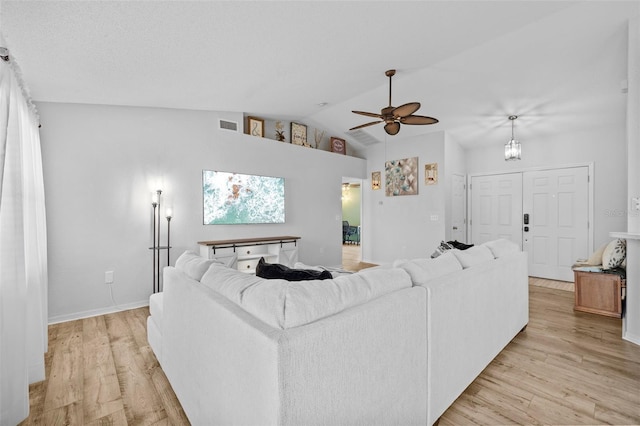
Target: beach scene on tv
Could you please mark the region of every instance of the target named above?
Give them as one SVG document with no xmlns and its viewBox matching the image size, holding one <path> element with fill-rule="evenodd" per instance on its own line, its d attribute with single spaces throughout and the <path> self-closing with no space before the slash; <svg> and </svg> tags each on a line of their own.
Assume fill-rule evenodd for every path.
<svg viewBox="0 0 640 426">
<path fill-rule="evenodd" d="M 244 224 L 285 223 L 285 178 L 242 174 L 237 173 L 203 170 L 203 212 L 204 224 Z"/>
</svg>

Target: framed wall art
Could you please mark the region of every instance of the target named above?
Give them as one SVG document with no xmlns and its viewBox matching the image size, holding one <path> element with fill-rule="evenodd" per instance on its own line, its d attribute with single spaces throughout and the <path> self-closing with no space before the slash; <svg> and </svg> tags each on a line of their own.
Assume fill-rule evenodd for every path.
<svg viewBox="0 0 640 426">
<path fill-rule="evenodd" d="M 248 117 L 248 134 L 259 137 L 264 137 L 264 120 L 259 118 L 253 117 Z"/>
<path fill-rule="evenodd" d="M 430 163 L 425 165 L 425 184 L 428 185 L 434 185 L 438 183 L 438 164 L 436 163 Z"/>
<path fill-rule="evenodd" d="M 372 172 L 371 183 L 371 189 L 374 190 L 379 190 L 381 185 L 381 172 L 379 171 L 375 171 L 377 172 Z"/>
<path fill-rule="evenodd" d="M 331 152 L 339 153 L 347 155 L 346 154 L 346 140 L 335 137 L 331 137 L 330 140 L 330 148 Z"/>
<path fill-rule="evenodd" d="M 394 160 L 385 162 L 385 196 L 418 195 L 418 157 L 413 157 L 404 159 Z"/>
<path fill-rule="evenodd" d="M 291 143 L 297 145 L 305 145 L 307 142 L 307 126 L 302 124 L 291 122 Z"/>
</svg>

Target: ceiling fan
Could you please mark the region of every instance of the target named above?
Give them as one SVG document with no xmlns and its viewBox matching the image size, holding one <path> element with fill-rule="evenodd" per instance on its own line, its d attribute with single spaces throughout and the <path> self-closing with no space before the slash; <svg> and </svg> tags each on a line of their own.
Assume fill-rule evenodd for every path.
<svg viewBox="0 0 640 426">
<path fill-rule="evenodd" d="M 415 125 L 426 125 L 438 123 L 437 119 L 430 117 L 418 115 L 413 115 L 421 106 L 419 102 L 415 102 L 407 103 L 398 107 L 391 106 L 392 78 L 395 74 L 397 70 L 388 70 L 384 74 L 389 77 L 389 106 L 382 109 L 380 114 L 361 111 L 351 111 L 354 113 L 366 116 L 379 118 L 383 121 L 374 121 L 354 127 L 348 130 L 353 130 L 385 122 L 384 131 L 390 135 L 396 135 L 400 129 L 400 124 Z"/>
</svg>

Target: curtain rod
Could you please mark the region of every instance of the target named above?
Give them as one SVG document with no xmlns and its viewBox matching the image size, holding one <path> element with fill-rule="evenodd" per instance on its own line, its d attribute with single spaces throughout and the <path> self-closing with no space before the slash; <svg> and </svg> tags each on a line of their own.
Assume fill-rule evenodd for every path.
<svg viewBox="0 0 640 426">
<path fill-rule="evenodd" d="M 9 49 L 3 46 L 0 46 L 0 59 L 5 62 L 7 62 L 13 71 L 18 83 L 22 93 L 25 98 L 27 105 L 29 109 L 38 123 L 38 128 L 41 128 L 40 118 L 35 105 L 32 100 L 28 89 L 22 77 L 22 73 L 17 63 L 10 53 Z"/>
</svg>

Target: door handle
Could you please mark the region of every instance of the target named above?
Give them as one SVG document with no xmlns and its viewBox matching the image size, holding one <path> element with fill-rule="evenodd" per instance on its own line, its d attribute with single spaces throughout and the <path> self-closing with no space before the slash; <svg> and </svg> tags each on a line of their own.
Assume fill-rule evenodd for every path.
<svg viewBox="0 0 640 426">
<path fill-rule="evenodd" d="M 457 230 L 459 228 L 457 226 L 453 226 L 453 230 Z"/>
</svg>

